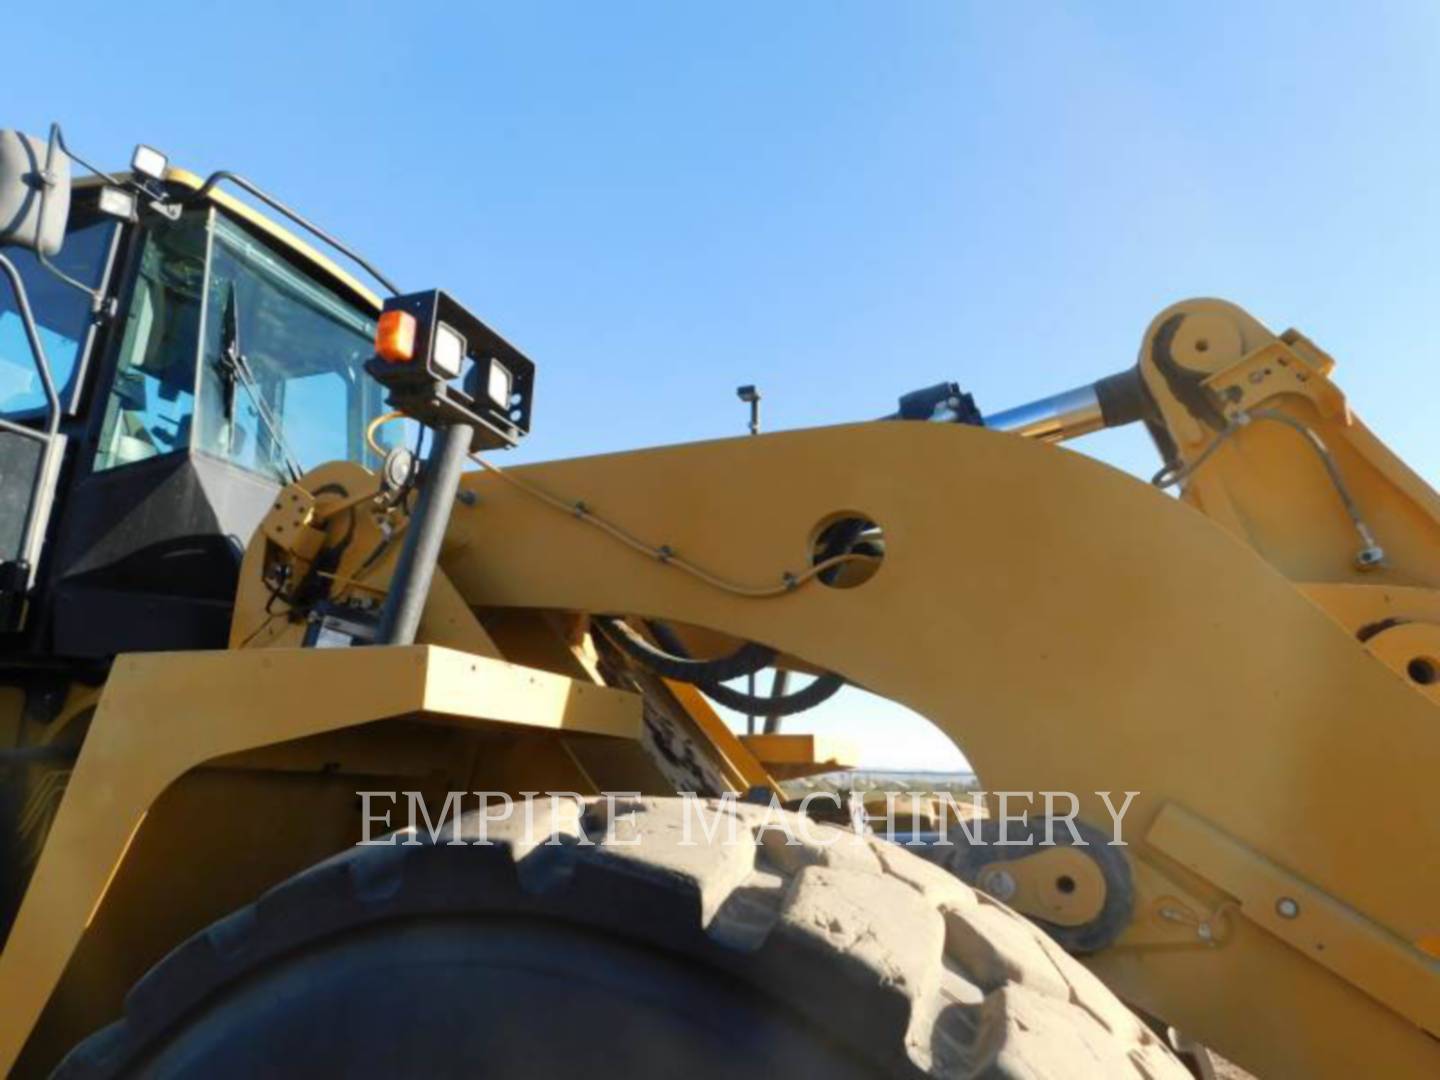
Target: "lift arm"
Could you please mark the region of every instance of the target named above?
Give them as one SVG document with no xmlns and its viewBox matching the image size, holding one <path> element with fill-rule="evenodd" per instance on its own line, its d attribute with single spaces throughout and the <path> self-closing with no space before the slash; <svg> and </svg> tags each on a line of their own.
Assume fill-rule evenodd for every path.
<svg viewBox="0 0 1440 1080">
<path fill-rule="evenodd" d="M 1427 795 L 1440 748 L 1440 714 L 1428 688 L 1374 648 L 1387 633 L 1423 634 L 1435 615 L 1435 496 L 1351 418 L 1326 378 L 1326 357 L 1297 334 L 1278 339 L 1233 306 L 1201 300 L 1164 312 L 1147 333 L 1139 359 L 1149 422 L 1184 484 L 1182 500 L 1108 467 L 1012 433 L 956 424 L 875 423 L 713 442 L 465 475 L 439 563 L 471 609 L 623 614 L 670 621 L 765 645 L 916 709 L 956 741 L 990 792 L 1074 792 L 1084 825 L 1111 832 L 1111 810 L 1135 792 L 1121 829 L 1133 893 L 1119 934 L 1088 962 L 1123 997 L 1268 1075 L 1346 1075 L 1363 1064 L 1380 1075 L 1423 1075 L 1440 1067 L 1440 963 L 1435 954 L 1440 831 Z M 861 515 L 885 536 L 883 564 L 859 585 L 835 588 L 809 573 L 818 534 L 837 518 Z M 1353 523 L 1307 437 L 1282 421 L 1246 426 L 1234 410 L 1283 410 L 1320 438 L 1387 554 L 1381 565 L 1359 563 Z M 268 640 L 262 542 L 247 553 L 234 633 Z M 371 544 L 358 532 L 334 580 L 351 580 Z M 1388 598 L 1404 619 L 1375 631 L 1365 613 Z M 363 585 L 384 592 L 383 565 Z M 1274 1040 L 1274 1031 L 1307 1032 L 1305 1040 Z"/>
</svg>

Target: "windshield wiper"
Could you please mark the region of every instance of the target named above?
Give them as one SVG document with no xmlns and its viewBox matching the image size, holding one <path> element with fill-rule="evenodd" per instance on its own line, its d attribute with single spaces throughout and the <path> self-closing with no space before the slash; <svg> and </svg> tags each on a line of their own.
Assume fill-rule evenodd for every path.
<svg viewBox="0 0 1440 1080">
<path fill-rule="evenodd" d="M 224 386 L 223 415 L 230 426 L 227 438 L 227 453 L 233 453 L 235 400 L 235 392 L 237 385 L 245 389 L 260 420 L 281 456 L 292 481 L 298 481 L 302 474 L 297 458 L 291 450 L 280 426 L 264 399 L 257 381 L 241 348 L 240 339 L 238 302 L 236 284 L 231 281 L 222 318 L 222 338 L 220 354 L 217 364 Z"/>
</svg>

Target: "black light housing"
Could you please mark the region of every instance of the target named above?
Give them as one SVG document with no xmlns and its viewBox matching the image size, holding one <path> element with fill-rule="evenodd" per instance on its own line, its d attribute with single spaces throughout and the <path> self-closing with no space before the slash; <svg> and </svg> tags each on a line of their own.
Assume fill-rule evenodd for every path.
<svg viewBox="0 0 1440 1080">
<path fill-rule="evenodd" d="M 376 354 L 366 365 L 366 371 L 388 389 L 388 404 L 432 428 L 466 423 L 473 428 L 472 451 L 513 446 L 529 432 L 534 364 L 444 291 L 432 290 L 389 298 L 384 304 Z"/>
</svg>

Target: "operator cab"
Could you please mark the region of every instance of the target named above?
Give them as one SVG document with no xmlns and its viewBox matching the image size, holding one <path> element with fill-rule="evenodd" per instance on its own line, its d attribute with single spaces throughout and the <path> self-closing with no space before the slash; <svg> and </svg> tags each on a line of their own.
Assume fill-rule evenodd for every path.
<svg viewBox="0 0 1440 1080">
<path fill-rule="evenodd" d="M 44 360 L 35 357 L 20 294 L 0 276 L 0 651 L 8 657 L 105 658 L 119 651 L 224 647 L 243 547 L 281 486 L 322 462 L 340 459 L 380 466 L 364 435 L 370 420 L 386 410 L 384 388 L 365 374 L 381 303 L 353 278 L 247 205 L 182 172 L 165 167 L 151 175 L 76 184 L 60 242 L 0 234 L 0 253 L 22 281 Z M 0 157 L 27 156 L 37 192 L 63 143 L 56 128 L 49 143 L 1 132 Z M 387 425 L 378 434 L 406 439 L 404 425 Z M 0 188 L 16 181 L 0 166 Z"/>
</svg>

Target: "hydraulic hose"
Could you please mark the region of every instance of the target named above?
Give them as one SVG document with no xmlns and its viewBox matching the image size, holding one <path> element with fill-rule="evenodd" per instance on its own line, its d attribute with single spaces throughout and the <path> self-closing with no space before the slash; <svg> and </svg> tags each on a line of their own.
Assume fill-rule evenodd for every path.
<svg viewBox="0 0 1440 1080">
<path fill-rule="evenodd" d="M 873 523 L 862 518 L 852 517 L 837 522 L 828 528 L 822 536 L 825 544 L 814 560 L 818 563 L 825 563 L 847 554 L 871 554 L 870 550 L 860 551 L 859 543 L 862 535 L 866 530 L 873 527 Z M 821 582 L 828 585 L 833 584 L 843 568 L 843 564 L 837 564 L 819 574 Z"/>
<path fill-rule="evenodd" d="M 658 649 L 618 617 L 606 616 L 596 620 L 615 644 L 629 655 L 662 676 L 693 684 L 718 703 L 740 712 L 771 717 L 789 716 L 810 709 L 834 696 L 845 684 L 843 677 L 833 673 L 825 673 L 799 691 L 777 697 L 754 695 L 728 688 L 722 684 L 724 680 L 754 673 L 773 662 L 776 656 L 774 649 L 750 643 L 726 656 L 708 660 L 697 660 L 690 657 L 678 635 L 662 622 L 646 623 L 660 644 Z"/>
<path fill-rule="evenodd" d="M 597 616 L 596 620 L 607 632 L 614 643 L 629 655 L 663 677 L 696 684 L 725 681 L 759 672 L 774 661 L 776 654 L 773 649 L 749 642 L 728 655 L 704 660 L 691 659 L 676 635 L 661 624 L 650 624 L 656 635 L 664 644 L 664 649 L 657 648 L 621 619 L 611 616 Z"/>
<path fill-rule="evenodd" d="M 734 690 L 717 683 L 703 683 L 697 684 L 705 694 L 724 706 L 748 715 L 762 715 L 772 719 L 793 715 L 809 710 L 834 696 L 845 684 L 844 678 L 834 673 L 825 673 L 800 690 L 778 697 L 754 695 Z"/>
<path fill-rule="evenodd" d="M 697 686 L 714 700 L 727 707 L 743 713 L 779 718 L 805 711 L 828 700 L 844 686 L 845 680 L 837 674 L 827 672 L 799 691 L 777 697 L 769 697 L 742 692 L 723 686 L 717 679 L 697 682 Z M 682 656 L 686 655 L 684 644 L 670 628 L 661 623 L 652 622 L 647 624 L 663 648 Z"/>
</svg>

